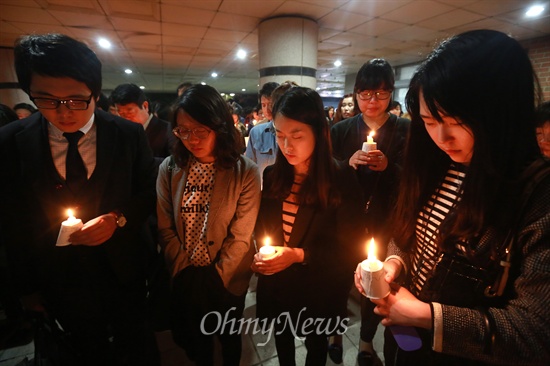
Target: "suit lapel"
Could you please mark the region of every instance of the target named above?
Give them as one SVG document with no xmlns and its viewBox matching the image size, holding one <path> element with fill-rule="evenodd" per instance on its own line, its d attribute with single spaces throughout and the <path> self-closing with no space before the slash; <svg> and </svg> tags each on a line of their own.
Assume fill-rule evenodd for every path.
<svg viewBox="0 0 550 366">
<path fill-rule="evenodd" d="M 108 176 L 112 170 L 114 162 L 117 158 L 118 131 L 114 121 L 108 121 L 104 119 L 96 112 L 94 122 L 96 126 L 97 141 L 96 144 L 96 167 L 90 179 L 95 181 L 95 188 L 98 189 L 98 193 L 97 197 L 101 197 L 105 189 L 105 185 L 108 180 Z"/>
<path fill-rule="evenodd" d="M 297 213 L 290 237 L 289 244 L 290 247 L 303 247 L 304 245 L 303 240 L 310 228 L 315 214 L 315 209 L 309 206 L 301 205 Z"/>
<path fill-rule="evenodd" d="M 229 175 L 232 174 L 232 170 L 216 167 L 216 175 L 212 192 L 207 222 L 214 222 L 221 209 L 225 203 L 226 198 L 226 194 L 224 193 L 228 191 L 228 186 L 231 180 Z"/>
</svg>

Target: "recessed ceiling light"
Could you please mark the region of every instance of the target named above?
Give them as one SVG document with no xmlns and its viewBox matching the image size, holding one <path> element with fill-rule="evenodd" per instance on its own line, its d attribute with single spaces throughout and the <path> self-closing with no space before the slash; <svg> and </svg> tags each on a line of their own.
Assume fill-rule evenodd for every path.
<svg viewBox="0 0 550 366">
<path fill-rule="evenodd" d="M 133 71 L 130 69 L 126 69 L 123 71 L 127 74 L 132 74 Z"/>
<path fill-rule="evenodd" d="M 111 42 L 105 38 L 99 38 L 98 41 L 99 46 L 105 49 L 110 49 L 111 47 Z"/>
<path fill-rule="evenodd" d="M 225 96 L 225 93 L 221 92 L 223 93 L 220 93 L 221 96 Z"/>
<path fill-rule="evenodd" d="M 229 94 L 231 97 L 235 96 L 235 93 L 231 93 Z"/>
<path fill-rule="evenodd" d="M 247 90 L 244 88 L 241 90 L 244 92 Z"/>
<path fill-rule="evenodd" d="M 237 53 L 237 58 L 241 59 L 242 60 L 246 58 L 247 54 L 247 52 L 245 50 L 241 49 L 239 49 Z"/>
<path fill-rule="evenodd" d="M 215 72 L 214 72 L 210 75 L 214 78 L 215 78 L 219 75 Z"/>
<path fill-rule="evenodd" d="M 334 66 L 339 67 L 343 64 L 342 63 L 340 60 L 336 60 L 334 63 Z"/>
<path fill-rule="evenodd" d="M 143 90 L 144 88 L 145 90 L 145 86 L 142 85 L 138 87 Z"/>
<path fill-rule="evenodd" d="M 204 85 L 205 85 L 207 84 L 203 81 L 199 84 Z"/>
<path fill-rule="evenodd" d="M 526 16 L 531 17 L 535 17 L 541 14 L 545 9 L 545 7 L 541 5 L 534 5 L 530 7 L 525 14 Z"/>
</svg>

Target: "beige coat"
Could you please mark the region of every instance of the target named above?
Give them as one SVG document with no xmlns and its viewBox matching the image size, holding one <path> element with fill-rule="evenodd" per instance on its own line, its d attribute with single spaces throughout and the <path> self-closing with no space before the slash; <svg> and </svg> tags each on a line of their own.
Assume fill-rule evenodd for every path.
<svg viewBox="0 0 550 366">
<path fill-rule="evenodd" d="M 237 296 L 245 293 L 252 273 L 250 268 L 255 250 L 251 240 L 259 208 L 261 196 L 260 176 L 257 165 L 246 157 L 241 157 L 235 169 L 229 170 L 218 167 L 212 193 L 207 223 L 207 243 L 210 256 L 214 260 L 216 268 L 227 290 Z M 191 264 L 187 253 L 184 249 L 185 236 L 184 227 L 180 213 L 182 197 L 186 182 L 186 171 L 177 166 L 169 167 L 171 158 L 167 157 L 160 166 L 157 181 L 157 204 L 158 226 L 160 244 L 164 252 L 168 270 L 173 278 L 177 273 Z"/>
</svg>

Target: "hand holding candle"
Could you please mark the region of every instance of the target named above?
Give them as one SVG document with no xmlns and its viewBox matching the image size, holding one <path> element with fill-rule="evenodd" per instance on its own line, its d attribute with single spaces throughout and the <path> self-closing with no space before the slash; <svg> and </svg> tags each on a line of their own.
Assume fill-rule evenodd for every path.
<svg viewBox="0 0 550 366">
<path fill-rule="evenodd" d="M 361 281 L 366 297 L 374 299 L 380 299 L 386 297 L 390 292 L 390 286 L 385 280 L 385 274 L 382 262 L 376 258 L 375 251 L 375 246 L 374 239 L 371 240 L 368 246 L 368 254 L 367 259 L 361 262 Z"/>
<path fill-rule="evenodd" d="M 373 138 L 374 134 L 374 130 L 369 133 L 369 135 L 366 142 L 363 142 L 362 149 L 362 151 L 367 152 L 378 149 L 377 148 L 377 144 L 374 140 Z"/>
<path fill-rule="evenodd" d="M 56 246 L 66 246 L 72 244 L 69 239 L 70 235 L 78 230 L 83 227 L 82 220 L 75 217 L 72 210 L 67 209 L 68 219 L 62 222 L 61 225 L 56 244 Z"/>
</svg>

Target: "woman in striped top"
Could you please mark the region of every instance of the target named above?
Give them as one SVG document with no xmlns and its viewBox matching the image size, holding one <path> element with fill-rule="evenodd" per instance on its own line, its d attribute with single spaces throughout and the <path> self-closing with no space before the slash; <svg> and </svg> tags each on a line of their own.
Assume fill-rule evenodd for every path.
<svg viewBox="0 0 550 366">
<path fill-rule="evenodd" d="M 534 131 L 534 107 L 539 89 L 528 55 L 519 43 L 505 34 L 489 30 L 476 30 L 455 36 L 443 42 L 414 73 L 406 99 L 412 118 L 394 224 L 394 241 L 390 245 L 385 265 L 386 281 L 391 282 L 400 277 L 408 279 L 407 286 L 392 285 L 392 291 L 386 299 L 372 301 L 378 304 L 374 312 L 384 317 L 382 325 L 416 326 L 424 345 L 418 352 L 404 352 L 395 347 L 393 353 L 386 353 L 386 365 L 550 365 L 550 359 L 550 197 L 550 166 L 540 158 Z M 356 287 L 361 275 L 355 274 Z M 492 286 L 498 279 L 501 286 Z"/>
<path fill-rule="evenodd" d="M 275 164 L 265 169 L 261 206 L 255 229 L 256 238 L 260 244 L 265 237 L 270 237 L 276 250 L 276 255 L 264 260 L 259 253 L 255 257 L 251 268 L 259 274 L 257 297 L 257 317 L 275 322 L 275 341 L 280 365 L 295 365 L 294 336 L 304 337 L 307 350 L 306 365 L 324 365 L 327 357 L 327 336 L 346 330 L 346 305 L 355 261 L 359 260 L 364 246 L 364 220 L 362 216 L 361 191 L 353 171 L 346 165 L 339 165 L 332 157 L 330 138 L 321 98 L 315 91 L 308 88 L 294 87 L 281 96 L 274 105 L 274 125 L 279 148 Z"/>
</svg>

